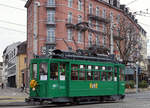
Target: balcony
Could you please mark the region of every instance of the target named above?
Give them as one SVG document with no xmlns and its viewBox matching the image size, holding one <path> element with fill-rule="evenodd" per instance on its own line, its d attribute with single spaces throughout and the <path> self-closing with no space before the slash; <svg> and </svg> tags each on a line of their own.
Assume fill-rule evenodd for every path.
<svg viewBox="0 0 150 108">
<path fill-rule="evenodd" d="M 66 27 L 69 28 L 74 29 L 75 27 L 75 25 L 71 23 L 66 23 Z"/>
<path fill-rule="evenodd" d="M 110 23 L 110 20 L 106 18 L 103 18 L 99 16 L 97 16 L 93 14 L 88 14 L 88 18 L 94 20 L 98 20 L 96 21 L 102 22 L 107 24 Z"/>
<path fill-rule="evenodd" d="M 51 38 L 47 38 L 46 41 L 46 45 L 56 45 L 56 41 L 55 37 L 49 37 Z"/>
<path fill-rule="evenodd" d="M 114 34 L 113 33 L 114 40 L 122 41 L 124 38 L 118 35 Z"/>
<path fill-rule="evenodd" d="M 87 30 L 90 32 L 91 32 L 101 35 L 108 35 L 105 33 L 91 28 Z"/>
<path fill-rule="evenodd" d="M 54 21 L 47 20 L 46 23 L 47 26 L 51 26 L 56 27 L 56 22 Z"/>
</svg>

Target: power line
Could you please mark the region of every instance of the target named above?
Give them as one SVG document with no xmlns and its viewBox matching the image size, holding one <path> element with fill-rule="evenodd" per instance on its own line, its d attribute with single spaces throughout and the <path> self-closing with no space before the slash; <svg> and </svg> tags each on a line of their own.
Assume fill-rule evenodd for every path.
<svg viewBox="0 0 150 108">
<path fill-rule="evenodd" d="M 18 8 L 4 4 L 0 4 L 0 6 L 8 7 L 11 8 L 15 9 L 26 12 L 26 10 L 19 8 Z"/>
<path fill-rule="evenodd" d="M 8 30 L 17 32 L 22 33 L 26 33 L 26 32 L 14 29 L 5 27 L 0 26 L 1 29 L 4 29 L 10 31 Z"/>
<path fill-rule="evenodd" d="M 27 0 L 19 0 L 17 1 L 27 2 Z"/>
<path fill-rule="evenodd" d="M 18 26 L 27 27 L 24 25 L 15 23 L 3 20 L 0 20 L 0 22 L 11 24 L 13 24 Z"/>
<path fill-rule="evenodd" d="M 150 27 L 150 25 L 139 22 L 139 23 L 144 25 Z"/>
<path fill-rule="evenodd" d="M 129 5 L 139 0 L 134 0 L 130 2 L 125 5 Z"/>
</svg>

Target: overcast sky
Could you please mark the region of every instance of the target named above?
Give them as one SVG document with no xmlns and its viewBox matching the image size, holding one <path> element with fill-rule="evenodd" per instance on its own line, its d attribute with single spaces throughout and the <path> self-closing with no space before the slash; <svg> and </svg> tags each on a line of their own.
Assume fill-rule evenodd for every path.
<svg viewBox="0 0 150 108">
<path fill-rule="evenodd" d="M 2 61 L 2 57 L 1 57 L 3 52 L 6 47 L 7 46 L 15 42 L 22 41 L 26 40 L 26 9 L 24 8 L 25 2 L 25 0 L 0 0 L 0 35 L 0 61 Z M 150 8 L 149 3 L 150 5 L 150 0 L 119 0 L 122 2 L 120 3 L 129 4 L 126 6 L 130 7 L 130 11 L 132 12 L 141 11 L 145 11 L 146 13 L 146 9 L 149 9 L 149 14 L 150 12 Z M 150 35 L 150 14 L 146 16 L 136 16 L 140 25 L 148 32 L 147 36 L 149 39 Z M 148 51 L 148 52 L 150 56 L 150 51 Z M 150 44 L 147 45 L 150 46 Z M 133 1 L 135 2 L 132 2 Z"/>
</svg>

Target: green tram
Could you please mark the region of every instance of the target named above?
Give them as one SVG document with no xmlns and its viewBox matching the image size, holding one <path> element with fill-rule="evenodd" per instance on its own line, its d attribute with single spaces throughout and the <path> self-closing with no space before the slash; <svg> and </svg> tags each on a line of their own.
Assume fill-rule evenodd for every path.
<svg viewBox="0 0 150 108">
<path fill-rule="evenodd" d="M 75 103 L 85 101 L 100 101 L 119 100 L 124 98 L 125 94 L 125 90 L 124 71 L 125 66 L 122 64 L 116 61 L 109 58 L 100 59 L 103 57 L 94 57 L 71 55 L 57 55 L 57 57 L 55 53 L 55 56 L 48 57 L 46 58 L 44 57 L 32 59 L 30 63 L 30 93 L 29 98 L 25 101 L 30 102 L 48 102 L 53 103 L 58 102 Z"/>
</svg>

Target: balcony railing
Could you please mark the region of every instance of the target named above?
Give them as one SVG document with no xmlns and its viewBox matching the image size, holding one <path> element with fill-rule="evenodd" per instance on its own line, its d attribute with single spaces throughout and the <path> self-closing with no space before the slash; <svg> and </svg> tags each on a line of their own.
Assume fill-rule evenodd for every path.
<svg viewBox="0 0 150 108">
<path fill-rule="evenodd" d="M 55 37 L 51 37 L 46 39 L 46 44 L 52 45 L 56 45 L 56 41 Z"/>
<path fill-rule="evenodd" d="M 108 18 L 104 18 L 99 16 L 97 16 L 93 14 L 88 14 L 88 18 L 94 20 L 98 20 L 96 21 L 102 22 L 108 24 L 106 23 L 110 23 L 110 20 Z"/>
<path fill-rule="evenodd" d="M 54 21 L 47 20 L 46 23 L 48 26 L 56 26 L 56 22 Z"/>
</svg>

